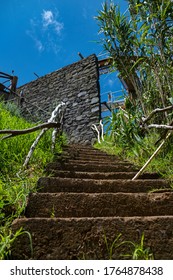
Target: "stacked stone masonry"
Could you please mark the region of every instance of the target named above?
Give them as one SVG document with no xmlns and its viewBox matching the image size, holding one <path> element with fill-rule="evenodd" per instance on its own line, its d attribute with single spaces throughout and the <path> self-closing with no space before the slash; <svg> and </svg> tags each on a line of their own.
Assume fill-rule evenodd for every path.
<svg viewBox="0 0 173 280">
<path fill-rule="evenodd" d="M 19 95 L 22 89 L 24 93 L 25 102 L 23 102 L 22 107 L 23 115 L 33 121 L 46 121 L 50 118 L 52 110 L 62 101 L 66 103 L 66 109 L 64 119 L 64 130 L 68 137 L 70 143 L 76 143 L 91 144 L 95 136 L 90 126 L 99 122 L 100 118 L 100 101 L 99 78 L 97 58 L 94 54 L 88 57 L 37 79 L 36 80 L 21 86 L 17 91 Z"/>
</svg>

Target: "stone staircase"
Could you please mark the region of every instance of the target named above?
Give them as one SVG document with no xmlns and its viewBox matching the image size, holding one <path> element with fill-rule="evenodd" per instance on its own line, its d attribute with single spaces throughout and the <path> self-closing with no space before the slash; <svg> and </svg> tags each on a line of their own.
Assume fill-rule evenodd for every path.
<svg viewBox="0 0 173 280">
<path fill-rule="evenodd" d="M 143 232 L 145 237 L 145 247 L 150 247 L 155 259 L 173 259 L 173 194 L 169 186 L 169 182 L 160 178 L 156 173 L 145 173 L 137 180 L 131 181 L 138 169 L 126 161 L 122 161 L 115 156 L 108 155 L 91 147 L 76 145 L 72 145 L 64 148 L 63 156 L 57 156 L 56 161 L 48 164 L 46 172 L 49 176 L 38 179 L 38 192 L 30 194 L 24 218 L 17 219 L 12 223 L 13 231 L 22 228 L 32 234 L 33 254 L 31 257 L 30 243 L 26 234 L 21 235 L 15 242 L 12 254 L 12 259 L 42 259 L 46 260 L 59 259 L 109 259 L 112 244 L 115 243 L 111 257 L 117 259 L 124 259 L 123 254 L 129 253 L 128 243 L 123 245 L 119 246 L 122 241 L 129 241 L 140 243 Z M 116 237 L 121 233 L 120 240 Z"/>
</svg>

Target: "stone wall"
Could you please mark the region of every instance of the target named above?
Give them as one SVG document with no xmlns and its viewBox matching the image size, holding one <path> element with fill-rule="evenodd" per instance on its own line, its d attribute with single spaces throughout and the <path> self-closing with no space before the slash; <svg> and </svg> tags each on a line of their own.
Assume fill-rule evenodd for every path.
<svg viewBox="0 0 173 280">
<path fill-rule="evenodd" d="M 67 134 L 70 143 L 79 143 L 90 144 L 92 140 L 95 136 L 91 128 L 92 123 L 98 123 L 100 119 L 100 101 L 99 78 L 97 59 L 95 55 L 92 55 L 88 57 L 37 79 L 38 80 L 33 81 L 18 88 L 17 92 L 19 93 L 23 90 L 25 100 L 22 105 L 22 109 L 24 116 L 35 121 L 46 121 L 49 119 L 54 108 L 62 101 L 66 103 L 66 108 L 64 122 L 64 130 Z"/>
</svg>

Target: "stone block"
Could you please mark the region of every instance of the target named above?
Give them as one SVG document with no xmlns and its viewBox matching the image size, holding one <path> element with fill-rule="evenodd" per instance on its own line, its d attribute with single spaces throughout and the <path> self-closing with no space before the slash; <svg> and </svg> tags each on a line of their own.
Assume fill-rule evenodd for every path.
<svg viewBox="0 0 173 280">
<path fill-rule="evenodd" d="M 93 107 L 91 110 L 92 113 L 99 111 L 99 106 L 95 106 L 97 107 Z"/>
<path fill-rule="evenodd" d="M 48 74 L 19 88 L 18 93 L 24 88 L 26 99 L 28 102 L 26 106 L 28 110 L 23 110 L 25 118 L 31 118 L 35 121 L 47 121 L 56 105 L 62 101 L 66 103 L 67 107 L 65 114 L 65 120 L 64 127 L 69 139 L 69 143 L 84 143 L 92 140 L 90 128 L 91 124 L 99 122 L 99 89 L 98 85 L 99 81 L 97 65 L 95 54 L 89 57 Z M 38 110 L 38 107 L 42 108 L 45 112 Z"/>
<path fill-rule="evenodd" d="M 99 98 L 97 97 L 93 97 L 91 100 L 91 104 L 98 103 L 99 103 Z"/>
</svg>

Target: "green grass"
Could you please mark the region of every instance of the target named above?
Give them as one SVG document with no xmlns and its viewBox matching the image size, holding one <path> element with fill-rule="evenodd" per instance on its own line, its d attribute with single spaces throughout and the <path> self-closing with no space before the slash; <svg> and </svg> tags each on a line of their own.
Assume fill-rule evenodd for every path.
<svg viewBox="0 0 173 280">
<path fill-rule="evenodd" d="M 122 237 L 123 237 L 121 233 L 117 234 L 117 235 L 113 241 L 109 241 L 104 231 L 103 239 L 104 237 L 104 241 L 107 251 L 109 261 L 110 260 L 117 259 L 117 257 L 122 259 L 134 260 L 153 260 L 154 258 L 154 256 L 150 248 L 145 246 L 145 241 L 144 243 L 145 237 L 144 233 L 142 233 L 141 239 L 137 242 L 127 241 L 129 240 L 123 240 Z M 121 249 L 123 246 L 123 252 L 125 252 L 124 254 L 120 253 L 122 249 Z"/>
<path fill-rule="evenodd" d="M 10 259 L 11 255 L 11 248 L 16 239 L 20 236 L 25 234 L 28 236 L 29 244 L 30 244 L 31 258 L 33 255 L 33 250 L 31 234 L 27 231 L 25 231 L 21 228 L 14 233 L 12 231 L 10 228 L 10 224 L 7 224 L 3 227 L 1 227 L 0 238 L 1 238 L 0 243 L 0 260 L 5 259 Z"/>
<path fill-rule="evenodd" d="M 126 241 L 125 243 L 130 245 L 130 253 L 126 255 L 125 256 L 125 257 L 129 257 L 129 259 L 136 260 L 154 260 L 154 256 L 153 253 L 149 247 L 145 247 L 144 241 L 145 237 L 143 232 L 139 243 L 137 242 Z"/>
<path fill-rule="evenodd" d="M 43 174 L 46 164 L 52 160 L 54 156 L 51 150 L 51 134 L 52 130 L 48 130 L 44 135 L 37 146 L 33 154 L 29 163 L 28 169 L 21 171 L 23 172 L 18 173 L 22 166 L 32 144 L 40 131 L 3 140 L 0 141 L 0 259 L 5 259 L 10 256 L 10 249 L 12 244 L 17 237 L 22 234 L 26 234 L 21 228 L 17 233 L 12 233 L 11 228 L 11 224 L 15 218 L 22 216 L 26 205 L 28 193 L 36 191 L 36 183 L 39 177 Z M 9 129 L 24 129 L 35 126 L 35 124 L 27 121 L 20 116 L 20 111 L 14 104 L 10 103 L 5 104 L 0 101 L 0 130 Z M 63 134 L 57 141 L 55 151 L 59 153 L 62 151 L 62 145 L 65 144 L 66 138 Z M 2 134 L 1 133 L 0 138 L 6 135 Z"/>
<path fill-rule="evenodd" d="M 4 140 L 1 141 L 0 150 L 0 169 L 3 174 L 12 173 L 12 174 L 20 168 L 29 150 L 31 145 L 39 132 L 33 132 L 35 133 L 15 137 Z M 18 116 L 11 115 L 11 113 L 5 109 L 4 109 L 2 104 L 0 104 L 0 130 L 9 129 L 25 129 L 34 126 L 34 124 L 28 122 L 22 118 Z M 44 164 L 48 161 L 51 156 L 50 147 L 49 148 L 51 135 L 49 131 L 41 140 L 37 148 L 34 153 L 34 157 L 32 159 L 32 164 L 38 162 L 36 163 Z"/>
<path fill-rule="evenodd" d="M 100 237 L 99 241 L 100 251 L 99 250 L 95 252 L 95 259 L 99 259 L 102 258 L 103 251 L 104 253 L 104 259 L 107 260 L 115 260 L 119 259 L 124 260 L 154 260 L 154 255 L 150 248 L 145 243 L 145 236 L 143 232 L 141 236 L 136 242 L 124 239 L 123 234 L 119 233 L 118 233 L 112 238 L 113 237 L 107 235 L 103 229 L 103 233 Z M 90 244 L 88 249 L 87 247 L 85 252 L 83 252 L 83 253 L 79 259 L 81 259 L 85 260 L 90 259 L 90 252 L 94 253 L 95 244 Z M 93 254 L 92 257 L 93 259 Z"/>
<path fill-rule="evenodd" d="M 21 167 L 29 150 L 31 145 L 35 139 L 39 132 L 35 132 L 31 134 L 15 137 L 0 141 L 0 259 L 10 259 L 11 247 L 16 238 L 22 234 L 27 234 L 28 236 L 32 253 L 32 241 L 29 233 L 20 229 L 14 233 L 11 229 L 11 224 L 15 218 L 22 216 L 25 208 L 26 207 L 27 197 L 30 192 L 37 192 L 36 183 L 39 177 L 43 174 L 46 164 L 52 160 L 54 156 L 51 151 L 51 129 L 44 136 L 36 148 L 30 162 L 27 170 L 23 170 L 18 176 L 17 174 Z M 99 149 L 103 150 L 110 154 L 115 154 L 122 158 L 127 159 L 137 165 L 142 166 L 155 150 L 154 143 L 157 137 L 153 134 L 152 134 L 144 139 L 141 144 L 134 144 L 133 147 L 124 149 L 119 145 L 115 145 L 108 136 L 103 143 L 94 145 Z M 27 121 L 20 117 L 20 111 L 12 104 L 5 105 L 0 102 L 0 130 L 7 129 L 25 129 L 36 125 Z M 170 145 L 166 144 L 159 154 L 151 163 L 146 170 L 158 172 L 173 181 L 173 152 Z M 132 259 L 142 259 L 152 258 L 152 255 L 149 250 L 144 248 L 144 236 L 142 236 L 139 244 L 131 242 L 131 247 L 132 249 L 129 256 Z M 109 258 L 113 259 L 114 250 L 128 242 L 120 242 L 120 235 L 118 235 L 112 243 L 108 242 L 106 236 L 104 236 L 105 245 L 109 253 Z M 66 143 L 66 138 L 63 134 L 57 141 L 55 152 L 60 153 L 62 152 L 62 145 Z M 54 211 L 52 207 L 51 217 L 54 217 Z"/>
<path fill-rule="evenodd" d="M 108 154 L 117 155 L 119 158 L 127 160 L 132 163 L 141 168 L 155 151 L 157 147 L 154 144 L 157 139 L 158 139 L 158 135 L 154 133 L 152 133 L 144 138 L 141 142 L 140 144 L 134 142 L 134 145 L 130 147 L 125 148 L 123 147 L 118 143 L 119 144 L 114 143 L 110 137 L 109 136 L 105 137 L 105 141 L 100 144 L 98 143 L 95 144 L 95 148 L 102 150 L 108 153 Z M 173 135 L 172 138 L 169 142 L 164 145 L 157 156 L 155 157 L 144 171 L 152 172 L 156 172 L 160 174 L 163 178 L 166 178 L 173 182 L 173 151 L 172 149 Z"/>
</svg>

